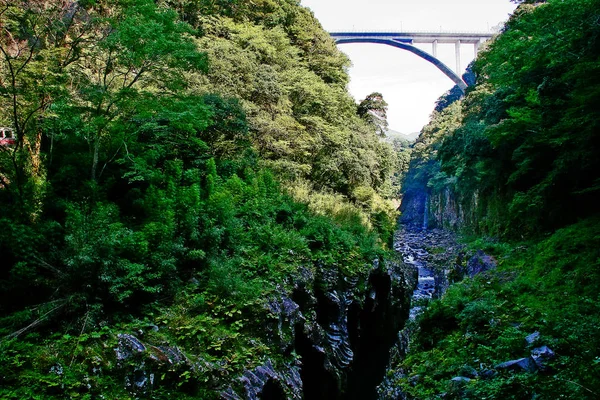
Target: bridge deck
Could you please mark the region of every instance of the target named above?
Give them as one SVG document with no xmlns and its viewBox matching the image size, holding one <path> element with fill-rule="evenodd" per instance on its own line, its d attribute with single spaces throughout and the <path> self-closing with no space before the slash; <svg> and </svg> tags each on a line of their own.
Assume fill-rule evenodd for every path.
<svg viewBox="0 0 600 400">
<path fill-rule="evenodd" d="M 454 43 L 459 42 L 467 44 L 476 44 L 492 38 L 496 34 L 487 32 L 330 32 L 331 36 L 337 39 L 348 38 L 368 38 L 391 39 L 400 40 L 404 42 L 421 43 L 432 43 L 436 41 L 439 43 Z"/>
</svg>

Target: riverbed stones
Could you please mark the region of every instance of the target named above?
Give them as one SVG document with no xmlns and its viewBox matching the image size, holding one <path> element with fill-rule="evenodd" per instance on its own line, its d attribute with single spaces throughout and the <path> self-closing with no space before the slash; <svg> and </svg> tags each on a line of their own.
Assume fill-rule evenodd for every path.
<svg viewBox="0 0 600 400">
<path fill-rule="evenodd" d="M 405 265 L 413 269 L 414 273 L 418 279 L 414 288 L 410 310 L 410 320 L 415 320 L 425 307 L 428 301 L 439 296 L 444 292 L 448 285 L 447 273 L 457 262 L 459 254 L 464 251 L 463 247 L 456 242 L 456 235 L 449 231 L 438 229 L 424 230 L 410 226 L 401 226 L 394 236 L 394 248 L 401 256 Z M 397 367 L 403 360 L 408 350 L 409 338 L 412 334 L 415 324 L 410 324 L 398 334 L 398 339 L 390 354 L 390 360 L 384 380 L 378 387 L 378 398 L 382 400 L 393 399 L 406 399 L 408 396 L 400 390 L 397 384 L 398 381 L 408 379 L 409 384 L 416 384 L 421 376 L 415 375 L 406 379 L 405 371 Z"/>
</svg>

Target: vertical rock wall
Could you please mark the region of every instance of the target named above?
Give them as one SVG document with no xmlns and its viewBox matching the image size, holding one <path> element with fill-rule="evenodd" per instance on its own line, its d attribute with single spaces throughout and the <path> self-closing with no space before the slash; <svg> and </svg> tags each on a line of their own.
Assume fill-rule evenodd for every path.
<svg viewBox="0 0 600 400">
<path fill-rule="evenodd" d="M 400 222 L 407 226 L 424 229 L 433 228 L 441 228 L 454 230 L 458 230 L 467 226 L 476 226 L 475 214 L 478 204 L 478 198 L 476 193 L 469 198 L 459 198 L 449 187 L 439 192 L 430 193 L 426 187 L 419 191 L 414 190 L 404 196 L 400 209 L 401 213 Z"/>
<path fill-rule="evenodd" d="M 293 332 L 291 341 L 286 345 L 299 356 L 298 366 L 287 366 L 288 371 L 278 371 L 270 364 L 259 371 L 247 371 L 240 379 L 244 380 L 244 393 L 237 393 L 230 388 L 221 395 L 227 399 L 264 399 L 278 400 L 284 392 L 285 398 L 302 398 L 314 400 L 358 399 L 365 400 L 376 398 L 376 387 L 382 379 L 388 361 L 389 351 L 397 339 L 397 334 L 408 318 L 414 277 L 411 269 L 399 261 L 380 262 L 376 260 L 371 271 L 363 276 L 345 276 L 333 268 L 320 268 L 315 275 L 306 271 L 297 278 L 291 298 L 284 295 L 272 302 L 274 312 L 280 313 L 281 319 Z M 280 325 L 276 329 L 287 329 Z M 294 379 L 296 368 L 298 379 Z M 276 304 L 288 304 L 283 307 Z"/>
</svg>

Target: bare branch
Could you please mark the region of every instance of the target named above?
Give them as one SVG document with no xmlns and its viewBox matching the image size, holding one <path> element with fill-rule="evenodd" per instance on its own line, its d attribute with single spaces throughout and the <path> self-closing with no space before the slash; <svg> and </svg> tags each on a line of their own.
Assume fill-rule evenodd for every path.
<svg viewBox="0 0 600 400">
<path fill-rule="evenodd" d="M 123 141 L 121 145 L 118 147 L 116 151 L 110 159 L 105 162 L 98 176 L 101 177 L 104 171 L 108 164 L 112 162 L 116 157 L 119 153 L 124 144 L 126 149 L 126 145 L 124 141 Z"/>
<path fill-rule="evenodd" d="M 66 299 L 63 303 L 55 307 L 34 321 L 30 324 L 23 328 L 6 336 L 5 335 L 5 339 L 9 339 L 18 337 L 19 336 L 23 333 L 38 326 L 39 325 L 52 313 L 57 310 L 61 308 L 66 304 Z"/>
<path fill-rule="evenodd" d="M 9 5 L 7 4 L 5 8 L 1 11 L 0 12 L 0 16 L 1 16 L 9 9 Z"/>
<path fill-rule="evenodd" d="M 48 263 L 42 259 L 36 256 L 32 257 L 38 262 L 40 266 L 44 268 L 53 272 L 59 276 L 63 277 L 67 275 L 62 271 Z"/>
<path fill-rule="evenodd" d="M 81 336 L 82 336 L 85 330 L 89 315 L 90 312 L 88 308 L 88 310 L 86 313 L 83 325 L 76 344 L 75 348 L 73 352 L 72 358 L 70 362 L 69 366 L 72 366 L 73 363 L 76 355 L 77 353 L 77 348 L 81 340 Z"/>
</svg>

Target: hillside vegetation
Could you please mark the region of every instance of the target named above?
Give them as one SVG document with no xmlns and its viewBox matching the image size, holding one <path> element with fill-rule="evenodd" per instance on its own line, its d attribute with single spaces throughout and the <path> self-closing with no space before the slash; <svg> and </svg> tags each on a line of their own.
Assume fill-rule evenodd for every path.
<svg viewBox="0 0 600 400">
<path fill-rule="evenodd" d="M 477 78 L 477 84 L 469 88 L 468 95 L 460 102 L 438 108 L 414 148 L 424 148 L 424 154 L 415 156 L 416 167 L 408 184 L 424 186 L 433 195 L 451 188 L 463 213 L 471 218 L 464 223 L 482 233 L 515 238 L 528 237 L 546 233 L 596 213 L 600 194 L 597 153 L 600 112 L 596 106 L 598 100 L 599 32 L 595 0 L 575 2 L 551 2 L 521 5 L 501 33 L 477 59 L 473 68 Z"/>
<path fill-rule="evenodd" d="M 126 398 L 149 395 L 147 382 L 153 382 L 152 398 L 214 398 L 243 372 L 269 360 L 277 366 L 295 365 L 298 356 L 285 347 L 292 334 L 288 331 L 273 332 L 274 315 L 266 305 L 271 298 L 292 292 L 293 278 L 303 271 L 363 278 L 375 259 L 383 257 L 394 225 L 391 176 L 397 161 L 391 146 L 380 141 L 377 124 L 361 116 L 346 90 L 348 61 L 307 9 L 296 0 L 220 1 L 0 1 L 0 126 L 12 127 L 17 143 L 0 147 L 0 293 L 0 397 L 10 399 L 39 398 Z M 148 371 L 115 354 L 114 348 L 125 345 L 141 348 L 135 340 L 118 334 L 135 334 L 147 344 Z"/>
<path fill-rule="evenodd" d="M 397 383 L 410 398 L 503 399 L 591 399 L 600 397 L 600 285 L 599 161 L 600 139 L 600 71 L 600 3 L 596 0 L 551 1 L 520 5 L 497 38 L 481 53 L 474 66 L 477 81 L 462 100 L 437 108 L 413 149 L 411 166 L 404 184 L 405 196 L 415 198 L 420 193 L 428 193 L 430 221 L 463 230 L 472 249 L 483 249 L 497 258 L 498 269 L 455 283 L 440 300 L 432 302 L 422 318 L 408 358 L 393 368 L 404 373 Z M 538 365 L 509 368 L 501 364 L 511 360 L 534 360 L 527 358 L 544 345 L 551 349 Z M 458 280 L 465 266 L 459 258 L 450 275 Z M 492 236 L 497 239 L 479 239 L 475 236 Z M 524 338 L 536 333 L 528 343 Z"/>
</svg>

